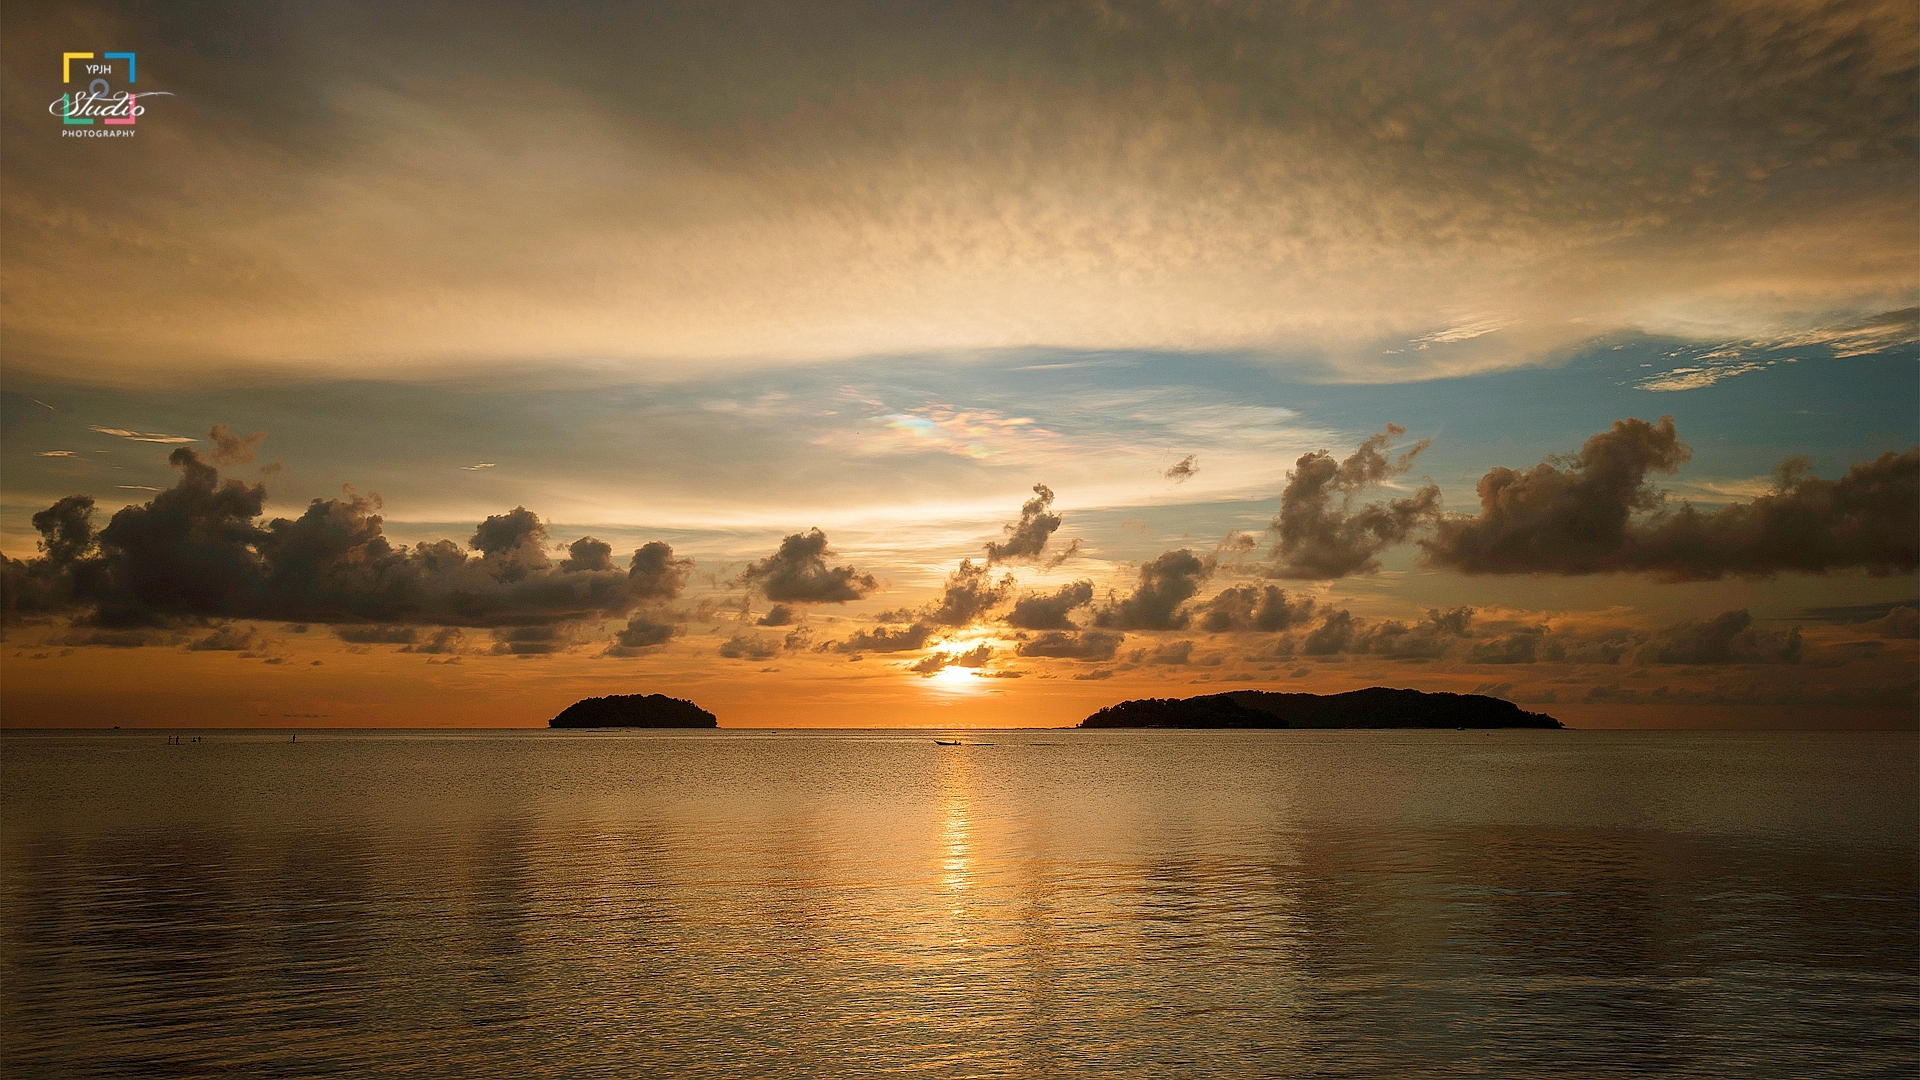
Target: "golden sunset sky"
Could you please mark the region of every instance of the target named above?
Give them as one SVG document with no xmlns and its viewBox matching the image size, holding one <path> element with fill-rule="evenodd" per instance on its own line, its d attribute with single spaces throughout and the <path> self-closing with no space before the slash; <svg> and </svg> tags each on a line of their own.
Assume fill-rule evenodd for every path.
<svg viewBox="0 0 1920 1080">
<path fill-rule="evenodd" d="M 1394 686 L 1495 694 L 1578 726 L 1912 727 L 1920 701 L 1920 330 L 1920 16 L 1905 2 L 1293 3 L 1065 1 L 1022 4 L 18 4 L 6 10 L 0 93 L 0 549 L 6 553 L 0 720 L 9 726 L 532 726 L 584 695 L 658 692 L 693 699 L 730 726 L 1065 725 L 1126 697 Z M 63 123 L 62 54 L 125 52 L 87 92 L 138 94 L 135 125 Z"/>
</svg>

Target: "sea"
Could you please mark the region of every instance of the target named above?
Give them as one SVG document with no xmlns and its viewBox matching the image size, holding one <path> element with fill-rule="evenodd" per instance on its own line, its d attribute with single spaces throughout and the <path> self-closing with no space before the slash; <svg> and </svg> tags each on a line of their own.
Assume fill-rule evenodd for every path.
<svg viewBox="0 0 1920 1080">
<path fill-rule="evenodd" d="M 1541 731 L 9 731 L 0 736 L 0 1074 L 8 1077 L 335 1076 L 510 1077 L 1912 1077 L 1920 1074 L 1920 745 L 1915 734 Z"/>
</svg>

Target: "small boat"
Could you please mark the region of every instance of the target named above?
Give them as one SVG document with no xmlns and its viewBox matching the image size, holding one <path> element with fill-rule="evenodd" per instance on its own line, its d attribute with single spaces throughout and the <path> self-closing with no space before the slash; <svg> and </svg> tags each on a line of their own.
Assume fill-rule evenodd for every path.
<svg viewBox="0 0 1920 1080">
<path fill-rule="evenodd" d="M 937 745 L 944 746 L 958 746 L 963 745 L 959 740 L 943 740 L 935 739 L 934 741 Z"/>
</svg>

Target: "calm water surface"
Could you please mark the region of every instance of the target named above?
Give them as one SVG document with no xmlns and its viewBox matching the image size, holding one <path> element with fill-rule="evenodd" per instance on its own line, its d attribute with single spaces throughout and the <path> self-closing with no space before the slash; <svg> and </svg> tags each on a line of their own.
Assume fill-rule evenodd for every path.
<svg viewBox="0 0 1920 1080">
<path fill-rule="evenodd" d="M 6 734 L 0 739 L 0 1060 L 6 1076 L 328 1075 L 1041 1076 L 1913 1076 L 1920 1072 L 1920 763 L 1914 734 L 1765 735 L 1554 732 L 1004 732 L 969 734 L 983 746 L 939 748 L 928 733 L 533 733 L 215 733 L 175 746 L 156 733 Z"/>
</svg>

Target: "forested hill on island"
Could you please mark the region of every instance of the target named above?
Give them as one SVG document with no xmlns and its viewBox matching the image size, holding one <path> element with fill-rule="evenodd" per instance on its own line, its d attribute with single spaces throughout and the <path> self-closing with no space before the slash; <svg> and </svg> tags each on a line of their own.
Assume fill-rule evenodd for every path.
<svg viewBox="0 0 1920 1080">
<path fill-rule="evenodd" d="M 1527 712 L 1508 701 L 1486 696 L 1375 687 L 1332 695 L 1245 690 L 1183 699 L 1133 699 L 1102 709 L 1082 721 L 1080 728 L 1291 728 L 1314 729 L 1361 728 L 1520 728 L 1561 729 L 1564 725 L 1548 715 Z"/>
<path fill-rule="evenodd" d="M 687 700 L 673 698 L 660 694 L 645 695 L 615 695 L 584 699 L 570 706 L 549 722 L 549 728 L 717 728 L 716 716 Z"/>
</svg>

